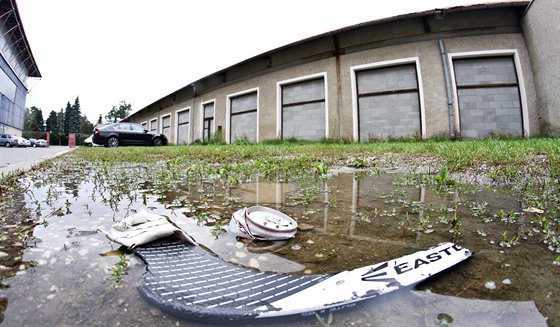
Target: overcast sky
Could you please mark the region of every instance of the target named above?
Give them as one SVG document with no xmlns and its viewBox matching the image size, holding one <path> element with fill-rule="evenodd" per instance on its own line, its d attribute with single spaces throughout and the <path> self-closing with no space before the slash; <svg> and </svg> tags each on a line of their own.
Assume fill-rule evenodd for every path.
<svg viewBox="0 0 560 327">
<path fill-rule="evenodd" d="M 111 108 L 123 100 L 132 105 L 133 111 L 137 111 L 180 88 L 205 76 L 249 58 L 296 41 L 351 25 L 413 12 L 484 2 L 486 0 L 335 0 L 288 0 L 276 1 L 254 0 L 94 0 L 16 0 L 30 46 L 43 79 L 28 82 L 30 90 L 25 106 L 41 108 L 45 119 L 52 110 L 58 111 L 79 97 L 82 111 L 94 124 L 101 113 L 104 117 Z"/>
</svg>

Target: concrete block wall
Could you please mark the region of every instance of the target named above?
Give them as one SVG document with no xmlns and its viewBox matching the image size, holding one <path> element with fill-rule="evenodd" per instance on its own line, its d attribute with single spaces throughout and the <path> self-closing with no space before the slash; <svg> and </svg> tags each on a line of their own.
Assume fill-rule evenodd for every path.
<svg viewBox="0 0 560 327">
<path fill-rule="evenodd" d="M 257 94 L 256 92 L 248 94 L 239 96 L 238 96 L 231 99 L 231 113 L 233 114 L 242 112 L 250 110 L 256 110 L 257 108 Z"/>
<path fill-rule="evenodd" d="M 395 138 L 415 135 L 421 133 L 420 124 L 419 101 L 417 92 L 395 94 L 365 97 L 360 98 L 359 103 L 360 137 L 360 141 L 366 142 L 373 138 Z"/>
<path fill-rule="evenodd" d="M 421 129 L 419 96 L 417 91 L 401 93 L 404 90 L 417 89 L 418 85 L 415 65 L 404 65 L 381 68 L 359 72 L 357 78 L 359 101 L 358 105 L 359 115 L 359 137 L 361 142 L 366 142 L 373 138 L 394 138 L 421 134 Z M 374 94 L 387 91 L 402 91 L 394 94 Z M 366 96 L 362 94 L 371 94 Z"/>
<path fill-rule="evenodd" d="M 257 110 L 257 92 L 253 92 L 251 93 L 235 97 L 231 99 L 231 114 L 232 114 L 230 122 L 230 138 L 231 142 L 242 139 L 246 139 L 251 142 L 257 142 Z"/>
<path fill-rule="evenodd" d="M 177 114 L 177 144 L 188 144 L 189 138 L 188 139 L 189 134 L 190 122 L 190 112 L 189 110 L 185 110 L 180 112 Z"/>
<path fill-rule="evenodd" d="M 515 69 L 512 57 L 498 57 L 496 58 L 472 59 L 466 59 L 456 60 L 454 64 L 457 86 L 487 84 L 510 83 L 517 83 L 517 78 L 515 73 Z"/>
<path fill-rule="evenodd" d="M 558 96 L 558 90 L 560 83 L 560 44 L 560 25 L 558 22 L 560 15 L 560 1 L 554 0 L 533 0 L 528 10 L 522 18 L 522 22 L 523 32 L 531 60 L 532 69 L 535 79 L 536 88 L 538 91 L 537 102 L 538 114 L 537 119 L 539 126 L 543 133 L 551 135 L 560 136 L 560 96 Z"/>
<path fill-rule="evenodd" d="M 461 136 L 464 138 L 482 138 L 493 132 L 506 135 L 517 136 L 522 136 L 522 130 L 521 109 L 517 87 L 495 87 L 491 88 L 476 88 L 460 89 L 458 93 L 460 113 L 461 129 Z"/>
<path fill-rule="evenodd" d="M 177 134 L 178 132 L 177 140 L 177 144 L 181 145 L 188 144 L 189 126 L 188 122 L 187 124 L 182 124 L 177 127 Z"/>
<path fill-rule="evenodd" d="M 288 138 L 293 137 L 306 140 L 318 140 L 325 137 L 326 129 L 325 104 L 325 81 L 321 78 L 282 86 L 282 138 Z M 317 102 L 291 106 L 291 104 L 308 101 L 315 101 L 321 100 Z"/>
<path fill-rule="evenodd" d="M 168 139 L 169 140 L 171 136 L 171 116 L 164 116 L 166 117 L 162 117 L 162 126 L 161 133 L 165 135 Z"/>
<path fill-rule="evenodd" d="M 282 102 L 284 105 L 289 104 L 306 101 L 315 100 L 325 99 L 325 88 L 323 79 L 318 79 L 287 85 L 282 86 Z"/>
<path fill-rule="evenodd" d="M 500 134 L 515 136 L 522 136 L 523 132 L 521 107 L 514 63 L 512 57 L 496 57 L 492 58 L 460 59 L 454 62 L 455 73 L 458 88 L 459 110 L 461 126 L 461 137 L 466 138 L 480 138 L 488 136 L 492 132 Z M 510 83 L 516 86 L 494 87 L 491 84 Z M 467 85 L 471 88 L 460 88 Z M 480 87 L 471 87 L 481 85 Z"/>
<path fill-rule="evenodd" d="M 231 142 L 242 139 L 246 139 L 251 142 L 257 142 L 257 111 L 245 113 L 244 114 L 236 115 L 231 117 Z"/>
<path fill-rule="evenodd" d="M 417 79 L 414 65 L 408 65 L 404 66 L 397 66 L 377 69 L 368 71 L 360 72 L 357 77 L 358 90 L 359 94 L 374 92 L 379 92 L 406 89 L 417 88 Z"/>
<path fill-rule="evenodd" d="M 309 140 L 319 140 L 325 137 L 325 130 L 326 126 L 325 119 L 325 102 L 321 102 L 317 103 L 293 106 L 283 108 L 282 134 L 283 138 L 289 138 L 294 137 L 298 139 Z"/>
</svg>

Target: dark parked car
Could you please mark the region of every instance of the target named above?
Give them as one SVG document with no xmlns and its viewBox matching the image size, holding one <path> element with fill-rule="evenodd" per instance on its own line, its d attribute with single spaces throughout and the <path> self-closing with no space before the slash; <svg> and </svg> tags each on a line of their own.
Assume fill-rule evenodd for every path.
<svg viewBox="0 0 560 327">
<path fill-rule="evenodd" d="M 168 141 L 165 135 L 148 131 L 138 124 L 123 122 L 125 123 L 116 123 L 94 129 L 93 137 L 92 140 L 94 144 L 104 145 L 106 147 L 116 147 L 120 145 L 148 145 L 159 146 L 166 145 Z"/>
</svg>

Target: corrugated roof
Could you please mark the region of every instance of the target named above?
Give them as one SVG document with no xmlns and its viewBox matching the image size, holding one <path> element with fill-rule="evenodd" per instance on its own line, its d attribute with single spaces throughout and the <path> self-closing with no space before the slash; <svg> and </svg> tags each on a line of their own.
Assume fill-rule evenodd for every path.
<svg viewBox="0 0 560 327">
<path fill-rule="evenodd" d="M 5 38 L 11 38 L 12 44 L 24 64 L 24 66 L 27 70 L 28 76 L 31 77 L 40 78 L 41 74 L 32 53 L 31 48 L 27 39 L 15 0 L 0 0 L 0 16 L 1 22 L 9 33 L 6 33 Z"/>
</svg>

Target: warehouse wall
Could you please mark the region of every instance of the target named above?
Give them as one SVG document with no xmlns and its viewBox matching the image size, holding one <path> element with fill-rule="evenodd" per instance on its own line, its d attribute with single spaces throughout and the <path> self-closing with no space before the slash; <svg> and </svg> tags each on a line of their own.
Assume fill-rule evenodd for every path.
<svg viewBox="0 0 560 327">
<path fill-rule="evenodd" d="M 239 131 L 247 128 L 252 136 L 248 140 L 258 142 L 269 139 L 295 137 L 305 139 L 340 138 L 358 141 L 368 141 L 373 138 L 412 137 L 428 138 L 441 135 L 449 137 L 483 137 L 493 132 L 527 137 L 541 133 L 540 117 L 544 114 L 537 107 L 537 96 L 529 52 L 519 23 L 521 9 L 499 8 L 455 12 L 444 17 L 429 16 L 408 18 L 346 29 L 275 50 L 216 73 L 183 88 L 130 116 L 129 120 L 137 122 L 161 121 L 166 114 L 171 116 L 170 143 L 177 143 L 177 112 L 189 109 L 190 119 L 188 144 L 203 139 L 203 105 L 212 103 L 215 109 L 212 133 L 220 133 L 225 141 L 232 142 L 240 138 Z M 459 100 L 469 92 L 458 91 L 453 64 L 464 58 L 484 59 L 497 57 L 511 58 L 517 79 L 511 82 L 509 98 L 498 96 L 491 100 L 490 110 L 476 110 L 475 114 L 484 116 L 479 121 L 475 120 L 474 131 Z M 416 84 L 410 78 L 408 86 L 370 90 L 360 95 L 358 76 L 373 75 L 386 71 L 383 83 L 392 84 L 390 74 L 398 74 L 401 65 L 413 68 L 410 74 L 416 73 Z M 231 100 L 246 93 L 256 93 L 256 113 L 232 119 Z M 511 109 L 519 127 L 502 128 L 508 117 L 495 118 L 496 109 L 508 106 L 495 101 L 513 102 L 517 96 L 519 107 Z M 304 87 L 299 94 L 287 92 L 297 83 L 309 84 L 310 79 L 322 85 L 317 88 Z M 303 97 L 290 108 L 289 97 Z M 462 135 L 460 127 L 469 125 L 469 131 Z M 315 93 L 306 97 L 302 94 L 311 90 Z M 481 101 L 476 102 L 482 109 L 487 107 Z M 389 117 L 380 125 L 380 116 Z M 383 124 L 393 124 L 383 131 Z M 401 117 L 403 110 L 407 111 L 406 118 Z M 295 117 L 302 118 L 301 122 L 295 123 Z M 449 97 L 446 81 L 449 81 Z M 461 125 L 461 113 L 465 121 Z M 359 132 L 366 127 L 371 130 Z"/>
</svg>

